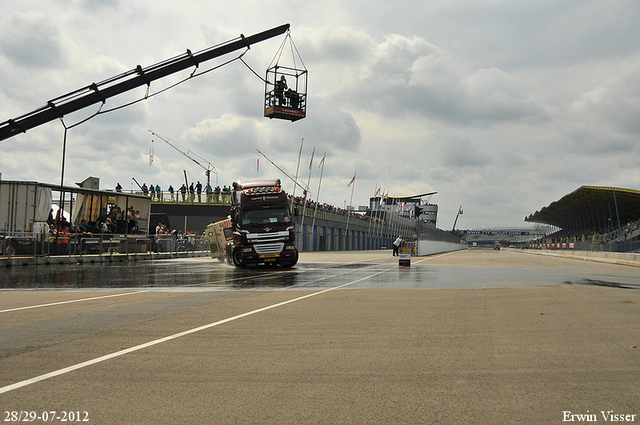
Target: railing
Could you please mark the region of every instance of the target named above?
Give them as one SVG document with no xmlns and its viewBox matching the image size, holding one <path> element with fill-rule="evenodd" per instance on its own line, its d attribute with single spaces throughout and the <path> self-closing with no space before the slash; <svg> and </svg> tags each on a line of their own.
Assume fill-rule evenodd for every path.
<svg viewBox="0 0 640 425">
<path fill-rule="evenodd" d="M 532 249 L 552 250 L 577 251 L 602 252 L 635 253 L 640 252 L 640 241 L 627 242 L 619 241 L 601 241 L 597 242 L 579 241 L 571 241 L 567 242 L 562 242 L 546 243 L 538 242 L 530 244 Z"/>
<path fill-rule="evenodd" d="M 0 235 L 0 257 L 39 257 L 62 256 L 110 256 L 124 254 L 128 256 L 132 255 L 173 254 L 205 253 L 209 251 L 209 244 L 200 236 L 187 236 L 169 235 L 153 236 L 126 234 L 112 234 L 104 233 L 90 236 L 79 234 L 60 235 L 56 236 L 51 234 L 17 233 L 5 233 Z"/>
<path fill-rule="evenodd" d="M 169 191 L 164 191 L 152 193 L 151 192 L 145 193 L 141 191 L 130 191 L 129 193 L 149 197 L 152 203 L 163 204 L 197 205 L 227 206 L 231 206 L 231 193 L 217 194 L 207 194 L 203 192 L 199 194 L 197 192 L 193 194 L 188 192 L 184 194 L 180 192 L 176 191 L 172 195 Z"/>
<path fill-rule="evenodd" d="M 635 230 L 640 229 L 640 221 L 637 221 L 629 224 L 622 228 L 608 233 L 605 237 L 606 240 L 609 241 L 618 239 L 623 238 L 627 235 L 634 232 Z"/>
<path fill-rule="evenodd" d="M 319 207 L 316 212 L 313 206 L 307 206 L 305 209 L 302 204 L 294 203 L 293 205 L 293 214 L 295 217 L 304 215 L 305 218 L 313 218 L 315 214 L 316 220 L 323 220 L 341 223 L 346 223 L 348 217 L 349 223 L 357 223 L 361 225 L 368 225 L 368 223 L 381 224 L 383 220 L 379 219 L 374 216 L 373 219 L 369 216 L 363 217 L 357 214 L 351 212 L 347 213 L 347 211 L 341 212 L 326 210 Z M 416 221 L 393 215 L 393 221 L 401 220 L 405 220 L 412 223 Z"/>
</svg>

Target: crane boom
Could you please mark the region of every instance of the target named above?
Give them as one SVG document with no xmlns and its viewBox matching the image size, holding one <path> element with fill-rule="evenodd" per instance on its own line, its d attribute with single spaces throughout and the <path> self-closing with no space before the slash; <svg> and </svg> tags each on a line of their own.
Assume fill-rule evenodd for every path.
<svg viewBox="0 0 640 425">
<path fill-rule="evenodd" d="M 46 105 L 26 114 L 0 123 L 0 141 L 8 138 L 71 113 L 100 102 L 105 103 L 107 99 L 144 85 L 150 86 L 151 82 L 188 68 L 195 66 L 196 68 L 201 63 L 254 44 L 284 33 L 289 29 L 290 24 L 285 24 L 248 37 L 241 36 L 240 40 L 226 42 L 219 46 L 215 46 L 194 54 L 189 50 L 183 54 L 156 64 L 143 68 L 139 65 L 134 69 L 101 82 L 92 84 L 54 99 L 48 101 Z"/>
<path fill-rule="evenodd" d="M 255 150 L 266 159 L 280 171 L 296 185 L 299 187 L 306 193 L 309 189 L 307 185 L 299 182 L 288 174 L 287 172 L 276 164 L 270 159 L 262 152 L 258 149 Z"/>
<path fill-rule="evenodd" d="M 218 183 L 218 172 L 215 166 L 214 166 L 208 161 L 200 156 L 189 150 L 184 150 L 170 142 L 169 140 L 150 130 L 149 131 L 151 134 L 159 138 L 186 157 L 192 161 L 205 170 L 205 174 L 207 177 L 207 183 L 210 184 L 210 173 L 213 172 L 216 176 L 216 186 Z M 206 166 L 199 161 L 205 162 L 206 162 Z M 200 161 L 197 160 L 194 156 L 200 159 Z"/>
</svg>

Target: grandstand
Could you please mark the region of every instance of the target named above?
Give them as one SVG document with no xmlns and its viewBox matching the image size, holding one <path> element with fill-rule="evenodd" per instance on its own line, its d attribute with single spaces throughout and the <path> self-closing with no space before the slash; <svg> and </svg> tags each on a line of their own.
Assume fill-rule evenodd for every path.
<svg viewBox="0 0 640 425">
<path fill-rule="evenodd" d="M 492 247 L 495 241 L 499 241 L 502 246 L 529 246 L 531 242 L 540 239 L 553 232 L 557 229 L 547 225 L 535 225 L 537 226 L 526 227 L 522 226 L 504 227 L 463 230 L 461 232 L 469 247 Z"/>
<path fill-rule="evenodd" d="M 640 191 L 621 188 L 593 186 L 582 186 L 578 189 L 525 218 L 525 222 L 540 223 L 557 227 L 559 230 L 536 241 L 538 245 L 549 245 L 556 248 L 573 247 L 568 249 L 577 249 L 593 251 L 626 252 L 633 252 L 640 251 Z"/>
</svg>

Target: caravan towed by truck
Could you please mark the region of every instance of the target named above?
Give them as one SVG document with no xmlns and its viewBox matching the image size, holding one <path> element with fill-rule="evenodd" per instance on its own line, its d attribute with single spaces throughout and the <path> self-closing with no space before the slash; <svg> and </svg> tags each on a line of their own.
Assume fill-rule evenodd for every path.
<svg viewBox="0 0 640 425">
<path fill-rule="evenodd" d="M 229 219 L 210 224 L 205 231 L 205 238 L 209 243 L 212 257 L 227 261 L 237 267 L 260 265 L 277 265 L 283 267 L 292 267 L 298 262 L 298 252 L 295 245 L 295 234 L 287 194 L 282 190 L 280 179 L 272 180 L 233 183 L 231 213 Z"/>
</svg>

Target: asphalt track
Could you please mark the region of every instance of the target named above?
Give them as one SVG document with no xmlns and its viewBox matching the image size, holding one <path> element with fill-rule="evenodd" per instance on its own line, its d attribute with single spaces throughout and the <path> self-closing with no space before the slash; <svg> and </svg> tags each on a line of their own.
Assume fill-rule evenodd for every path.
<svg viewBox="0 0 640 425">
<path fill-rule="evenodd" d="M 263 424 L 331 424 L 342 423 L 401 424 L 558 424 L 582 418 L 605 422 L 603 413 L 640 423 L 640 268 L 569 259 L 544 257 L 511 251 L 473 250 L 413 259 L 410 268 L 398 267 L 397 259 L 382 251 L 302 254 L 300 264 L 292 270 L 237 270 L 207 258 L 156 261 L 126 266 L 114 265 L 9 268 L 0 272 L 0 411 L 4 423 L 25 423 L 11 419 L 36 418 L 32 422 L 80 422 L 100 424 Z"/>
</svg>

